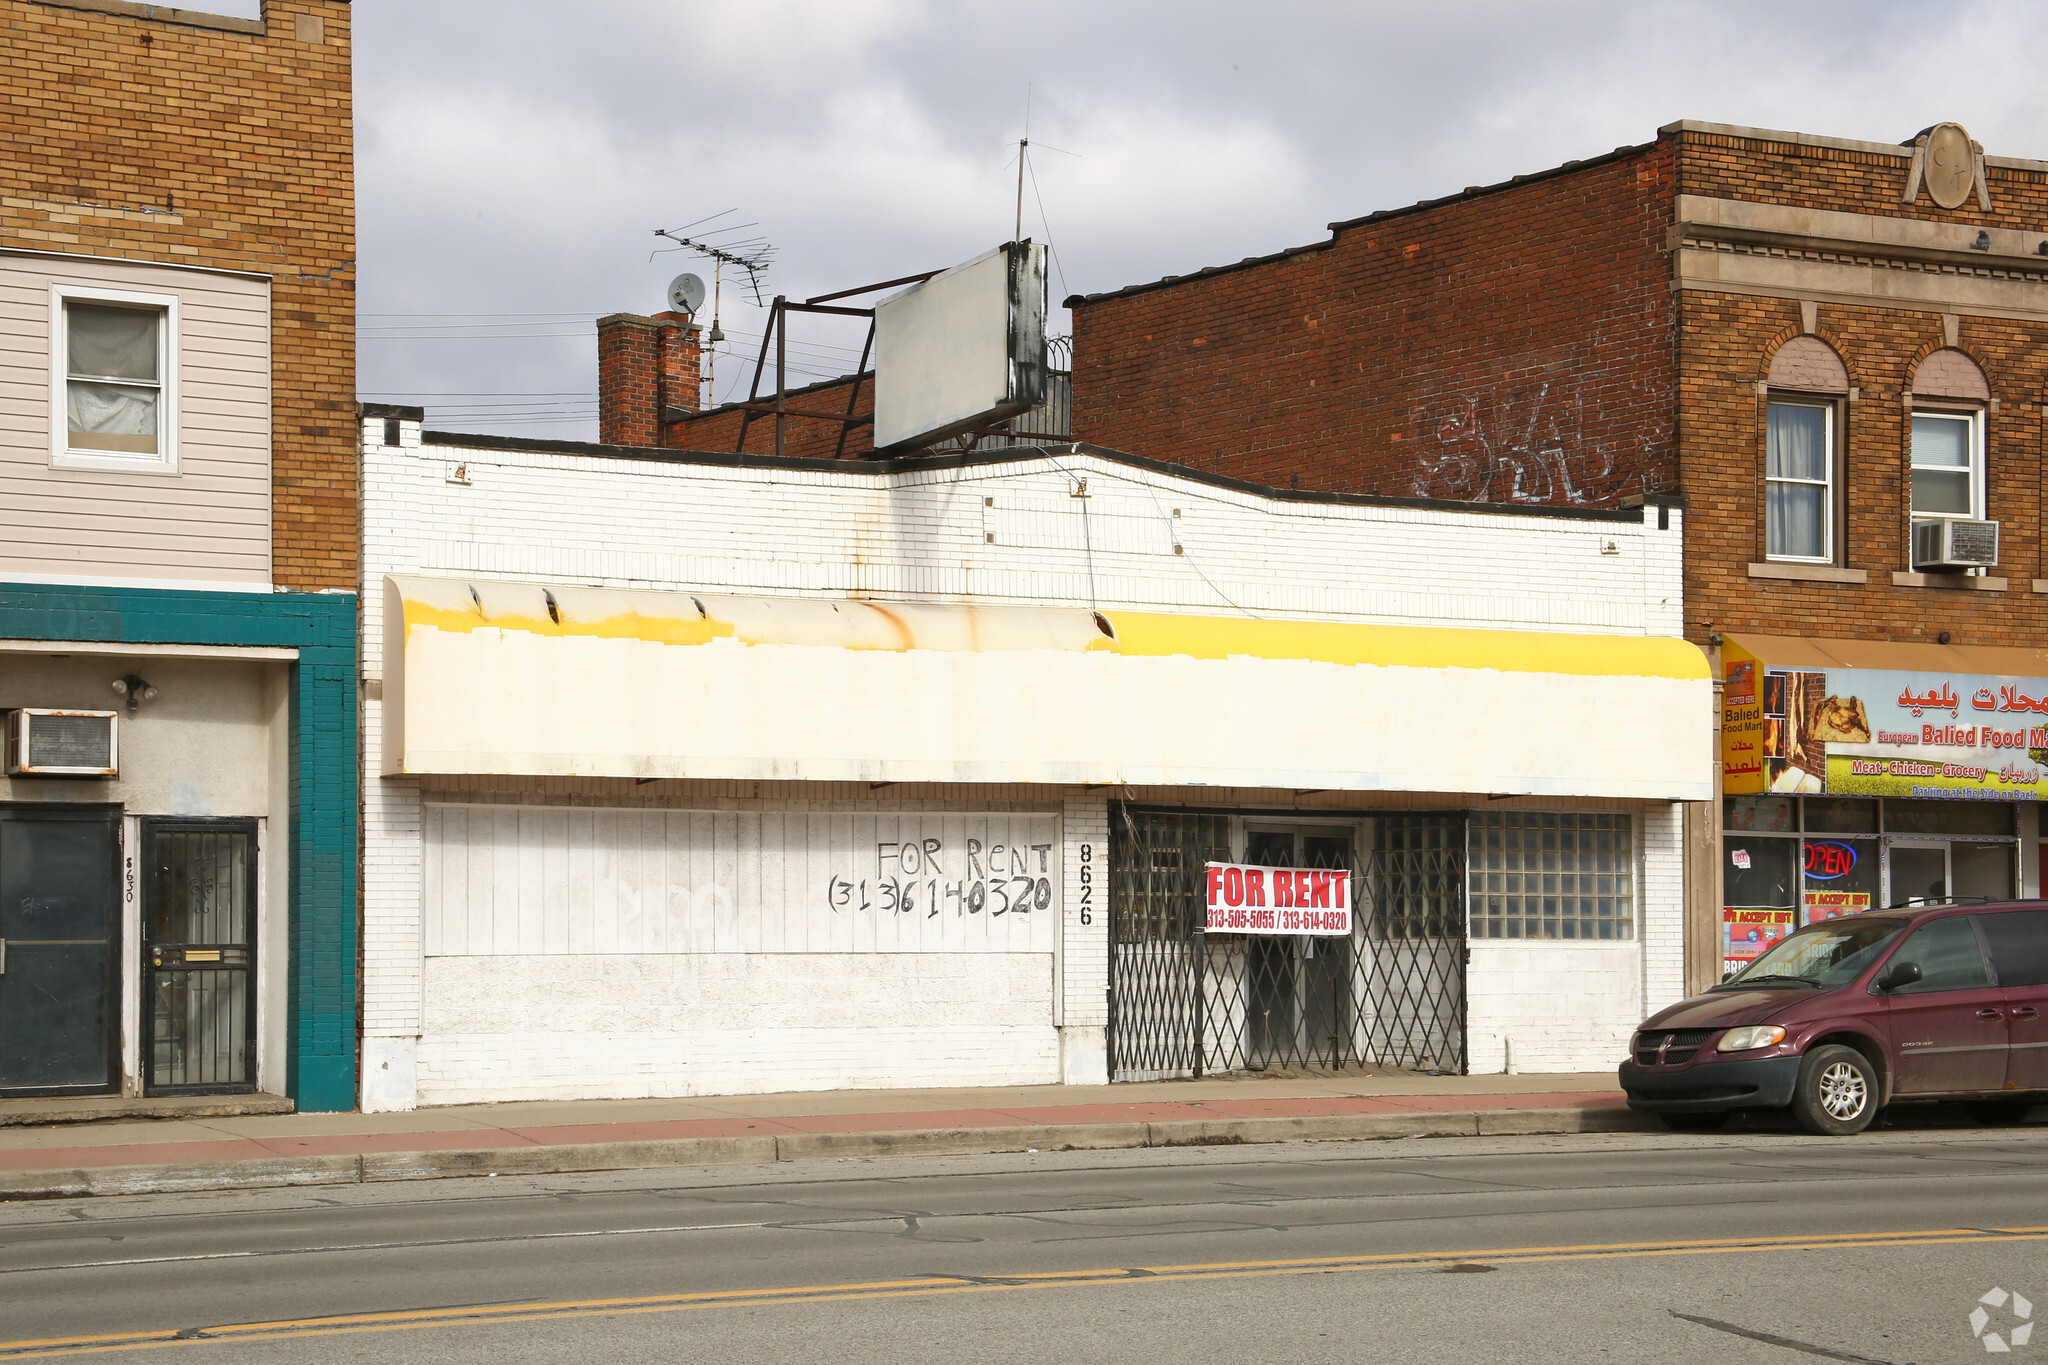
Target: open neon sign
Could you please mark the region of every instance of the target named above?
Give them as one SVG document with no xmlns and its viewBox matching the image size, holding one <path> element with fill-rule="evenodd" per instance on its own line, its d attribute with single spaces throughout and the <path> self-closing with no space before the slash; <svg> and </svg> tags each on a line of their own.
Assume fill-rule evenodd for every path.
<svg viewBox="0 0 2048 1365">
<path fill-rule="evenodd" d="M 1846 875 L 1854 868 L 1859 857 L 1853 846 L 1836 841 L 1805 842 L 1803 856 L 1804 870 L 1808 878 L 1818 880 L 1834 880 Z"/>
</svg>

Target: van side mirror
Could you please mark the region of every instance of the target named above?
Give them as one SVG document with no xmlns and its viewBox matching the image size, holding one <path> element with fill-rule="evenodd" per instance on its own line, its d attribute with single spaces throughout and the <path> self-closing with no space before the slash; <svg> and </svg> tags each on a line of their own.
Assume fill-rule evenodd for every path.
<svg viewBox="0 0 2048 1365">
<path fill-rule="evenodd" d="M 1724 971 L 1724 973 L 1720 980 L 1723 984 L 1733 979 L 1737 974 L 1735 970 Z"/>
<path fill-rule="evenodd" d="M 1922 979 L 1922 972 L 1918 963 L 1908 961 L 1891 963 L 1877 981 L 1879 990 L 1889 992 Z"/>
</svg>

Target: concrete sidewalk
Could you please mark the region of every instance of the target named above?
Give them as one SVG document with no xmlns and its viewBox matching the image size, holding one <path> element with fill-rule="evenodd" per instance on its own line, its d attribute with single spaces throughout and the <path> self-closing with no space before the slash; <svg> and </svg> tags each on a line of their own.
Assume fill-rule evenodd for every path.
<svg viewBox="0 0 2048 1365">
<path fill-rule="evenodd" d="M 1606 1074 L 1448 1076 L 1378 1071 L 1285 1076 L 1232 1076 L 1118 1085 L 843 1091 L 672 1099 L 528 1102 L 442 1107 L 395 1114 L 273 1114 L 0 1128 L 0 1198 L 23 1198 L 743 1163 L 898 1155 L 1606 1130 L 1645 1127 Z"/>
</svg>

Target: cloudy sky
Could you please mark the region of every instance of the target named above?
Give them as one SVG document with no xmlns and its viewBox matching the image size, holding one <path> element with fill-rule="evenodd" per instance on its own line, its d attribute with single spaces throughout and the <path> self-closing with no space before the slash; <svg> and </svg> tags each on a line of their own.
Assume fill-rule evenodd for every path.
<svg viewBox="0 0 2048 1365">
<path fill-rule="evenodd" d="M 593 439 L 596 315 L 660 310 L 666 282 L 680 270 L 712 271 L 652 234 L 715 215 L 777 249 L 763 291 L 801 297 L 957 263 L 1011 237 L 1017 205 L 1017 139 L 1030 127 L 1024 230 L 1055 248 L 1054 300 L 1326 238 L 1325 224 L 1651 139 L 1659 125 L 1682 117 L 1896 142 L 1941 119 L 1962 121 L 1992 154 L 2048 158 L 2048 87 L 2034 67 L 2048 37 L 2048 7 L 2035 0 L 1716 0 L 1444 0 L 1402 4 L 1360 0 L 1044 0 L 1032 5 L 873 0 L 355 0 L 359 217 L 362 397 L 425 405 L 439 429 Z M 722 315 L 733 352 L 717 361 L 718 399 L 743 386 L 764 315 L 728 273 Z M 812 325 L 792 334 L 805 379 L 851 369 L 859 334 Z"/>
</svg>

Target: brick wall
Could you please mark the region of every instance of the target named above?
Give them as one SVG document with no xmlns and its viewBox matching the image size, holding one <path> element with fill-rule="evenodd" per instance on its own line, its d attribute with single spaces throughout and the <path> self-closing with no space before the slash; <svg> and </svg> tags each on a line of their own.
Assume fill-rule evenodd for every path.
<svg viewBox="0 0 2048 1365">
<path fill-rule="evenodd" d="M 357 498 L 354 424 L 354 236 L 349 4 L 344 0 L 268 0 L 260 23 L 109 0 L 0 0 L 0 50 L 7 53 L 8 78 L 0 91 L 0 247 L 151 261 L 260 273 L 273 279 L 272 515 L 275 583 L 296 589 L 352 588 L 356 582 Z"/>
<path fill-rule="evenodd" d="M 742 450 L 741 427 L 745 424 L 744 451 L 757 454 L 775 454 L 775 422 L 772 412 L 758 412 L 746 423 L 742 412 L 728 404 L 670 427 L 667 444 L 670 448 L 722 452 Z M 783 453 L 792 458 L 860 458 L 873 456 L 873 429 L 869 423 L 847 427 L 842 422 L 786 416 Z M 829 414 L 846 414 L 852 397 L 851 416 L 872 418 L 874 403 L 874 376 L 871 370 L 858 376 L 846 376 L 791 390 L 784 398 L 785 408 Z M 772 364 L 764 384 L 764 401 L 772 401 L 773 375 Z"/>
<path fill-rule="evenodd" d="M 1911 148 L 1877 149 L 1832 144 L 1822 139 L 1763 136 L 1682 128 L 1666 137 L 1678 146 L 1677 193 L 1762 202 L 1803 205 L 1823 209 L 2038 231 L 2048 217 L 2048 177 L 2036 168 L 1987 159 L 1986 178 L 1992 200 L 1991 211 L 1981 209 L 1974 194 L 1955 210 L 1938 209 L 1923 185 L 1914 205 L 1902 202 Z"/>
<path fill-rule="evenodd" d="M 1799 300 L 1689 289 L 1681 293 L 1677 342 L 1681 465 L 1691 530 L 1685 551 L 1689 636 L 1704 641 L 1709 620 L 1718 631 L 1929 641 L 1945 629 L 1958 644 L 2040 645 L 2048 607 L 2034 580 L 2048 580 L 2048 549 L 2043 540 L 2043 393 L 2048 391 L 2048 276 L 2042 277 L 2038 320 L 1954 313 L 1955 345 L 1983 369 L 1998 408 L 1985 417 L 1986 514 L 2002 524 L 1998 591 L 1977 591 L 1984 581 L 1943 574 L 1931 585 L 1894 583 L 1892 574 L 1909 570 L 1910 416 L 1906 401 L 1918 362 L 1945 344 L 1943 315 L 1929 309 L 1821 299 L 1814 309 L 1815 334 L 1842 354 L 1856 398 L 1839 406 L 1844 510 L 1839 565 L 1868 575 L 1862 583 L 1786 581 L 1751 577 L 1747 566 L 1764 560 L 1764 380 L 1773 351 L 1804 329 Z M 1924 190 L 1912 206 L 1900 202 L 1907 172 L 1906 149 L 1868 149 L 1686 130 L 1678 134 L 1681 193 L 1970 226 L 2039 229 L 2048 216 L 2048 174 L 1992 161 L 1986 169 L 1993 209 L 1983 211 L 1974 196 L 1950 212 L 1936 208 Z M 1949 265 L 1949 278 L 1972 273 Z"/>
<path fill-rule="evenodd" d="M 619 313 L 598 319 L 600 441 L 606 444 L 646 447 L 667 445 L 668 421 L 680 412 L 694 413 L 700 408 L 701 330 L 686 314 L 668 312 L 649 317 Z"/>
<path fill-rule="evenodd" d="M 1777 344 L 1799 329 L 1796 301 L 1689 292 L 1684 299 L 1681 331 L 1683 474 L 1692 529 L 1685 562 L 1692 637 L 1703 640 L 1708 620 L 1720 631 L 1920 640 L 1947 629 L 1956 643 L 2040 646 L 2048 612 L 2032 581 L 2048 578 L 2042 531 L 2042 408 L 2035 399 L 2048 385 L 2048 326 L 1993 318 L 1961 318 L 1957 346 L 1982 366 L 2000 407 L 1985 418 L 1986 512 L 2001 524 L 2000 591 L 1976 591 L 1959 575 L 1940 575 L 1940 587 L 1897 584 L 1891 575 L 1909 569 L 1910 416 L 1903 402 L 1917 361 L 1944 342 L 1939 315 L 1833 305 L 1820 306 L 1818 334 L 1842 352 L 1858 395 L 1840 408 L 1845 500 L 1840 563 L 1868 575 L 1864 583 L 1752 579 L 1747 566 L 1763 560 L 1765 397 L 1757 388 Z"/>
<path fill-rule="evenodd" d="M 1169 283 L 1075 300 L 1075 433 L 1083 439 L 1278 486 L 1492 501 L 1597 504 L 1674 487 L 1670 305 L 1661 250 L 1673 189 L 1671 146 L 1666 140 L 1477 193 L 1335 226 L 1329 243 Z"/>
</svg>

